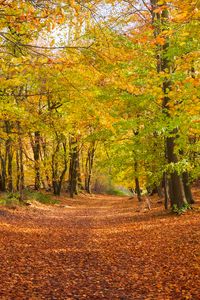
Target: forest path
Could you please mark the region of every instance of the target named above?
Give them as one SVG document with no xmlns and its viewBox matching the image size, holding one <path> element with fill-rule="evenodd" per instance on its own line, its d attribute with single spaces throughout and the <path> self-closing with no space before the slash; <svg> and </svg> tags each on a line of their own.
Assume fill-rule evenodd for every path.
<svg viewBox="0 0 200 300">
<path fill-rule="evenodd" d="M 95 198 L 68 200 L 63 200 L 61 206 L 38 206 L 11 210 L 0 208 L 0 300 L 10 299 L 17 300 L 30 299 L 34 300 L 47 299 L 52 300 L 81 299 L 96 300 L 105 299 L 112 300 L 183 299 L 200 299 L 200 217 L 199 212 L 190 212 L 186 215 L 177 217 L 164 212 L 158 207 L 153 207 L 152 212 L 135 212 L 134 201 L 127 198 L 100 196 Z"/>
</svg>

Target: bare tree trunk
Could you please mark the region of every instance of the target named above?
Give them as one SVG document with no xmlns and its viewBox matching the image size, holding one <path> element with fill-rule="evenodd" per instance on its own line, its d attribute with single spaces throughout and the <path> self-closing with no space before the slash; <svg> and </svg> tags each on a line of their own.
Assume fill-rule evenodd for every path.
<svg viewBox="0 0 200 300">
<path fill-rule="evenodd" d="M 77 166 L 77 194 L 80 190 L 84 190 L 83 183 L 82 185 L 81 171 L 80 156 L 80 151 L 78 151 Z"/>
<path fill-rule="evenodd" d="M 6 190 L 6 177 L 7 179 L 6 170 L 6 158 L 4 154 L 0 151 L 0 165 L 1 169 L 0 178 L 0 190 L 3 192 L 7 191 Z"/>
<path fill-rule="evenodd" d="M 169 181 L 167 177 L 167 175 L 165 172 L 163 176 L 164 188 L 164 204 L 166 211 L 168 208 L 170 199 L 169 194 Z"/>
<path fill-rule="evenodd" d="M 194 204 L 195 202 L 192 195 L 190 183 L 189 179 L 189 175 L 187 171 L 185 173 L 184 171 L 182 175 L 183 181 L 184 189 L 187 202 L 190 204 Z"/>
<path fill-rule="evenodd" d="M 23 190 L 24 192 L 24 173 L 23 156 L 23 145 L 21 135 L 20 125 L 18 122 L 18 136 L 19 152 L 19 189 L 20 201 L 23 201 L 24 199 Z"/>
<path fill-rule="evenodd" d="M 85 170 L 86 168 L 85 183 L 85 188 L 86 192 L 91 193 L 91 182 L 92 172 L 94 161 L 95 149 L 96 151 L 95 146 L 95 142 L 93 142 L 89 148 L 88 151 L 86 161 Z"/>
<path fill-rule="evenodd" d="M 58 162 L 57 155 L 60 148 L 60 144 L 58 141 L 56 147 L 55 151 L 52 156 L 52 182 L 53 190 L 55 195 L 59 195 L 60 191 L 59 193 L 58 178 Z"/>
<path fill-rule="evenodd" d="M 6 152 L 7 170 L 7 188 L 9 192 L 12 192 L 13 190 L 13 172 L 12 163 L 13 159 L 12 144 L 12 140 L 10 136 L 9 135 L 11 130 L 11 126 L 9 121 L 5 121 L 5 126 L 8 137 L 6 141 Z"/>
<path fill-rule="evenodd" d="M 76 195 L 78 192 L 78 187 L 77 189 L 78 181 L 78 150 L 77 141 L 75 138 L 71 137 L 69 141 L 70 145 L 70 159 L 69 176 L 69 185 L 68 189 L 70 194 L 70 197 L 73 198 L 75 193 Z"/>
<path fill-rule="evenodd" d="M 135 188 L 138 200 L 140 203 L 142 200 L 141 191 L 139 181 L 138 175 L 137 177 L 136 175 L 135 180 Z M 136 161 L 134 165 L 135 169 L 135 173 L 137 174 L 138 172 L 138 164 Z"/>
<path fill-rule="evenodd" d="M 164 196 L 163 193 L 163 181 L 156 187 L 157 193 L 159 198 L 162 198 Z"/>
<path fill-rule="evenodd" d="M 19 157 L 19 151 L 17 148 L 16 153 L 16 187 L 17 191 L 19 191 L 19 187 L 20 177 L 20 172 Z"/>
<path fill-rule="evenodd" d="M 48 166 L 46 165 L 48 165 L 46 160 L 47 156 L 47 145 L 46 140 L 41 137 L 41 141 L 40 154 L 40 158 L 42 162 L 44 170 L 45 175 L 43 179 L 42 180 L 43 187 L 44 187 L 46 191 L 51 191 L 51 181 L 49 177 Z"/>
<path fill-rule="evenodd" d="M 178 208 L 181 208 L 187 201 L 185 195 L 182 179 L 181 177 L 176 170 L 171 173 L 171 181 L 170 198 L 172 206 L 176 204 Z M 177 155 L 175 153 L 175 138 L 173 137 L 169 137 L 166 142 L 167 144 L 167 148 L 166 146 L 167 152 L 167 154 L 168 162 L 176 164 L 178 161 Z"/>
<path fill-rule="evenodd" d="M 63 142 L 62 145 L 63 145 L 64 155 L 64 164 L 63 169 L 60 176 L 59 181 L 59 196 L 61 191 L 63 181 L 67 170 L 67 164 L 66 149 L 66 142 Z"/>
<path fill-rule="evenodd" d="M 35 190 L 39 190 L 40 188 L 40 184 L 41 180 L 40 179 L 40 160 L 39 162 L 40 156 L 40 132 L 38 131 L 37 130 L 34 134 L 34 153 L 35 169 Z"/>
</svg>

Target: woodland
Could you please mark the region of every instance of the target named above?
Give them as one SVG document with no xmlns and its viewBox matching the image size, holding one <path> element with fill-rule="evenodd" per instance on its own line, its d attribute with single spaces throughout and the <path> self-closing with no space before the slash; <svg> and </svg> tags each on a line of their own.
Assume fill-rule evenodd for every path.
<svg viewBox="0 0 200 300">
<path fill-rule="evenodd" d="M 55 195 L 60 195 L 61 191 L 68 191 L 70 198 L 82 191 L 101 190 L 101 185 L 108 185 L 107 190 L 113 185 L 119 185 L 135 191 L 140 202 L 141 191 L 165 193 L 165 207 L 171 206 L 178 210 L 188 206 L 194 202 L 190 187 L 199 177 L 199 48 L 199 5 L 198 1 L 94 1 L 4 1 L 0 2 L 0 59 L 1 133 L 0 156 L 0 191 L 10 193 L 19 192 L 18 198 L 22 202 L 24 188 L 52 190 Z"/>
<path fill-rule="evenodd" d="M 0 299 L 9 299 L 87 299 L 130 300 L 199 299 L 200 257 L 199 231 L 200 139 L 200 58 L 200 0 L 7 0 L 0 0 L 0 253 Z"/>
</svg>

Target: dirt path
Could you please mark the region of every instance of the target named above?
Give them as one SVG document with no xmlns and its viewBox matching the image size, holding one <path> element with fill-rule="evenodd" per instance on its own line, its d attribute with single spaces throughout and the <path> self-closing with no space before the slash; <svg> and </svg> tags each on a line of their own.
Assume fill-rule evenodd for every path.
<svg viewBox="0 0 200 300">
<path fill-rule="evenodd" d="M 141 212 L 136 214 L 132 201 L 125 198 L 100 197 L 99 199 L 64 201 L 62 207 L 49 207 L 45 206 L 14 210 L 8 210 L 0 208 L 0 300 L 11 299 L 15 300 L 32 299 L 53 299 L 57 300 L 74 299 L 80 300 L 85 299 L 91 300 L 96 299 L 120 300 L 175 299 L 200 299 L 200 216 L 198 212 L 179 217 L 170 216 L 158 208 L 147 213 Z"/>
</svg>

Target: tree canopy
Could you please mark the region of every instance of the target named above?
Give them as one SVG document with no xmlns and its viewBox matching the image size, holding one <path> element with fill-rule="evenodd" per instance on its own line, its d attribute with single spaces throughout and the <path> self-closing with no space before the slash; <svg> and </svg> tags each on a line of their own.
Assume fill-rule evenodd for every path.
<svg viewBox="0 0 200 300">
<path fill-rule="evenodd" d="M 152 0 L 87 1 L 65 0 L 46 1 L 42 0 L 22 1 L 2 0 L 0 4 L 0 77 L 1 120 L 0 139 L 0 191 L 19 191 L 22 202 L 24 188 L 32 184 L 36 190 L 41 188 L 52 189 L 58 196 L 62 190 L 68 191 L 72 197 L 79 192 L 84 190 L 90 193 L 104 176 L 115 184 L 136 190 L 139 201 L 141 198 L 141 189 L 149 191 L 163 189 L 165 196 L 165 207 L 170 202 L 172 207 L 180 209 L 194 202 L 189 185 L 200 177 L 199 139 L 200 125 L 199 78 L 199 28 L 200 6 L 198 1 Z"/>
</svg>

